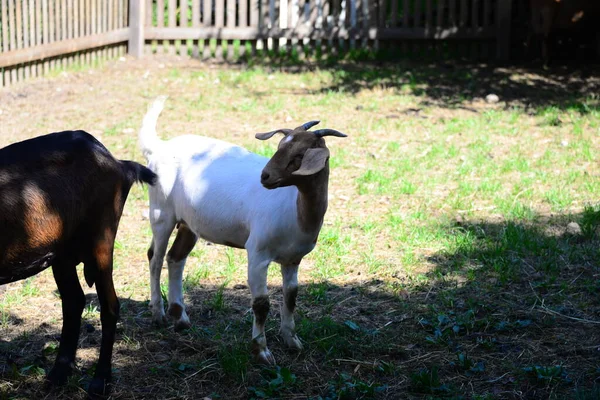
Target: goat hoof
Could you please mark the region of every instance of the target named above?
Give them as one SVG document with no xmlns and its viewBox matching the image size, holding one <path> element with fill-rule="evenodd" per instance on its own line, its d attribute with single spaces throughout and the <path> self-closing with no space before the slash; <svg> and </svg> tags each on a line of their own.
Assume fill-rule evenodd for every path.
<svg viewBox="0 0 600 400">
<path fill-rule="evenodd" d="M 176 332 L 180 332 L 191 328 L 191 324 L 189 320 L 178 320 L 180 321 L 176 321 L 174 325 L 174 329 Z"/>
<path fill-rule="evenodd" d="M 163 328 L 167 326 L 168 325 L 168 321 L 165 315 L 161 315 L 157 316 L 153 316 L 152 321 L 152 325 L 158 328 Z"/>
<path fill-rule="evenodd" d="M 267 365 L 276 365 L 276 362 L 274 357 L 270 351 L 266 348 L 265 349 L 260 351 L 256 354 L 255 355 L 256 362 L 260 364 Z"/>
<path fill-rule="evenodd" d="M 286 346 L 291 349 L 299 351 L 303 349 L 303 346 L 300 340 L 297 335 L 293 334 L 286 334 L 288 335 L 283 335 L 283 339 Z"/>
<path fill-rule="evenodd" d="M 89 385 L 88 390 L 88 394 L 89 398 L 94 399 L 99 399 L 104 398 L 109 395 L 110 388 L 109 390 L 108 380 L 101 378 L 95 377 L 97 378 L 93 378 Z"/>
<path fill-rule="evenodd" d="M 67 381 L 72 372 L 72 367 L 68 364 L 62 363 L 58 363 L 54 365 L 54 366 L 48 374 L 46 380 L 49 384 L 53 386 L 57 386 L 64 385 Z"/>
</svg>

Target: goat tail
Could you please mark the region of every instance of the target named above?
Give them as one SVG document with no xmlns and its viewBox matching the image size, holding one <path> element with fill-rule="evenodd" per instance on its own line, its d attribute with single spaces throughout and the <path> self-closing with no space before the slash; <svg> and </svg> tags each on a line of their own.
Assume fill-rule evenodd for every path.
<svg viewBox="0 0 600 400">
<path fill-rule="evenodd" d="M 147 112 L 144 116 L 142 126 L 139 132 L 139 141 L 142 152 L 147 159 L 150 156 L 161 142 L 157 134 L 156 127 L 159 116 L 164 107 L 164 104 L 168 96 L 158 96 L 149 107 Z"/>
<path fill-rule="evenodd" d="M 120 160 L 124 172 L 130 184 L 130 185 L 136 182 L 141 183 L 145 183 L 150 185 L 154 185 L 158 178 L 156 174 L 148 168 L 136 162 L 132 161 Z"/>
</svg>

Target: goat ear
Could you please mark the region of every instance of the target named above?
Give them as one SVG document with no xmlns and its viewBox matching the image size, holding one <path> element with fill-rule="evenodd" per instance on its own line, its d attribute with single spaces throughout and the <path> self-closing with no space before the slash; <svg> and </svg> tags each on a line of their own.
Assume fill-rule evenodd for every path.
<svg viewBox="0 0 600 400">
<path fill-rule="evenodd" d="M 296 175 L 305 176 L 312 175 L 320 171 L 325 167 L 330 154 L 328 148 L 310 148 L 305 152 L 300 168 L 291 174 Z"/>
<path fill-rule="evenodd" d="M 281 133 L 285 136 L 289 135 L 293 131 L 290 129 L 279 129 L 272 131 L 263 133 L 259 133 L 255 134 L 255 138 L 259 139 L 260 140 L 266 140 L 270 138 L 277 133 Z"/>
</svg>

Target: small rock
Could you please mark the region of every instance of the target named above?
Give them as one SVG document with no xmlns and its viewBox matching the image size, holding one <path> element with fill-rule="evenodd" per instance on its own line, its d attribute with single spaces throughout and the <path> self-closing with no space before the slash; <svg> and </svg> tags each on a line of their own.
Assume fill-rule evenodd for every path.
<svg viewBox="0 0 600 400">
<path fill-rule="evenodd" d="M 485 99 L 487 103 L 492 104 L 498 103 L 499 101 L 499 97 L 495 94 L 488 94 Z"/>
<path fill-rule="evenodd" d="M 91 324 L 87 323 L 85 326 L 85 329 L 87 333 L 91 333 L 95 331 L 95 329 Z"/>
<path fill-rule="evenodd" d="M 150 219 L 149 218 L 149 209 L 143 209 L 142 212 L 142 218 L 146 220 Z"/>
<path fill-rule="evenodd" d="M 126 60 L 126 58 L 124 57 L 120 57 L 119 60 L 121 62 L 125 62 Z"/>
<path fill-rule="evenodd" d="M 285 121 L 286 122 L 291 122 L 293 120 L 291 116 L 287 115 L 289 116 L 286 116 Z"/>
<path fill-rule="evenodd" d="M 163 353 L 159 353 L 154 356 L 155 361 L 159 362 L 163 362 L 169 360 L 170 358 L 168 354 Z"/>
<path fill-rule="evenodd" d="M 145 79 L 147 79 L 150 74 L 150 71 L 148 70 L 146 70 L 145 73 L 144 73 L 142 78 Z"/>
<path fill-rule="evenodd" d="M 583 233 L 579 224 L 575 222 L 571 222 L 567 225 L 566 232 L 569 234 L 575 236 L 581 235 Z"/>
<path fill-rule="evenodd" d="M 125 128 L 122 132 L 125 134 L 130 134 L 134 132 L 134 129 L 132 128 Z"/>
<path fill-rule="evenodd" d="M 562 140 L 561 142 L 561 146 L 566 147 L 568 146 L 569 142 L 566 140 Z"/>
</svg>

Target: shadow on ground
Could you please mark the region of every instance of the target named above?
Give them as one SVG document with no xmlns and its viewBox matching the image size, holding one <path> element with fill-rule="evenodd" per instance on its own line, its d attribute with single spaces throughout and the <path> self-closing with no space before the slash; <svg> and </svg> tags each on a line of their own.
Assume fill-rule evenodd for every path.
<svg viewBox="0 0 600 400">
<path fill-rule="evenodd" d="M 379 87 L 405 91 L 418 96 L 424 96 L 423 105 L 434 105 L 444 107 L 457 107 L 474 100 L 483 99 L 490 94 L 494 94 L 508 106 L 522 106 L 535 109 L 553 106 L 563 109 L 574 108 L 584 112 L 590 111 L 585 107 L 600 109 L 597 96 L 600 91 L 600 78 L 599 69 L 587 66 L 571 67 L 566 66 L 547 69 L 536 67 L 510 66 L 506 67 L 495 67 L 491 65 L 464 65 L 453 63 L 400 63 L 389 65 L 367 67 L 345 66 L 332 70 L 334 78 L 332 83 L 322 91 L 341 91 L 355 93 L 361 90 Z M 581 102 L 587 98 L 589 106 Z"/>
<path fill-rule="evenodd" d="M 272 311 L 266 328 L 269 345 L 279 363 L 279 368 L 261 368 L 252 364 L 248 353 L 252 318 L 248 288 L 242 285 L 231 288 L 198 284 L 186 286 L 192 329 L 181 333 L 151 327 L 147 303 L 121 298 L 121 317 L 114 357 L 114 398 L 294 398 L 337 399 L 371 398 L 594 399 L 600 392 L 600 329 L 600 283 L 598 225 L 600 215 L 593 209 L 574 215 L 537 216 L 529 221 L 456 221 L 443 226 L 454 245 L 428 258 L 432 270 L 423 276 L 408 276 L 399 265 L 397 276 L 344 285 L 322 282 L 301 286 L 296 328 L 306 347 L 300 354 L 286 350 L 277 336 L 281 288 L 271 287 Z M 59 330 L 42 325 L 16 338 L 0 341 L 0 398 L 38 398 L 46 396 L 40 375 L 51 367 Z M 84 398 L 83 391 L 96 355 L 78 361 L 79 370 L 66 388 L 51 392 L 48 398 Z M 84 321 L 79 349 L 98 349 L 100 334 L 98 316 Z M 10 315 L 8 325 L 18 323 Z M 98 304 L 94 295 L 88 301 Z"/>
<path fill-rule="evenodd" d="M 274 70 L 280 69 L 289 72 L 302 72 L 318 69 L 330 70 L 332 77 L 331 82 L 324 84 L 320 91 L 326 93 L 331 91 L 353 93 L 376 88 L 384 88 L 418 96 L 423 98 L 421 102 L 422 106 L 433 105 L 440 107 L 454 108 L 467 106 L 469 102 L 485 99 L 487 95 L 494 94 L 508 107 L 517 106 L 535 110 L 548 107 L 556 107 L 560 109 L 575 109 L 583 113 L 600 109 L 600 63 L 570 63 L 546 67 L 536 62 L 507 65 L 499 65 L 492 63 L 468 63 L 457 61 L 443 61 L 432 59 L 425 61 L 417 61 L 409 59 L 398 60 L 394 62 L 375 61 L 369 56 L 366 61 L 322 61 L 314 63 L 291 62 L 285 57 L 275 59 L 267 58 L 249 62 L 252 65 L 258 65 Z"/>
</svg>

